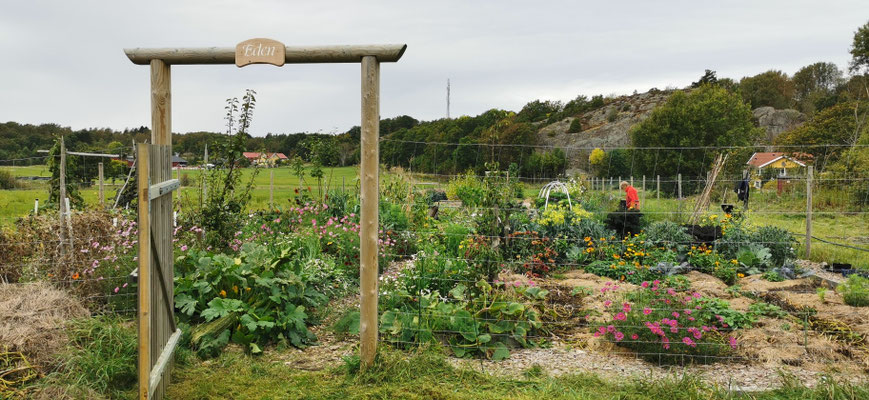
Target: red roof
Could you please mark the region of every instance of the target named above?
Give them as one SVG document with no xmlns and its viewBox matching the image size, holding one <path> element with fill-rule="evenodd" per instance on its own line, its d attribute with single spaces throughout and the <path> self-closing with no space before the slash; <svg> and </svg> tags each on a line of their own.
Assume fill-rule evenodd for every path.
<svg viewBox="0 0 869 400">
<path fill-rule="evenodd" d="M 273 153 L 280 159 L 288 159 L 288 157 L 282 153 Z"/>
<path fill-rule="evenodd" d="M 243 152 L 244 157 L 248 159 L 254 159 L 259 158 L 260 154 L 259 152 Z"/>
<path fill-rule="evenodd" d="M 809 154 L 801 153 L 767 152 L 756 152 L 752 156 L 746 164 L 759 168 L 761 168 L 769 164 L 782 158 L 786 158 L 799 164 L 805 166 L 805 160 L 809 160 L 813 157 Z"/>
</svg>

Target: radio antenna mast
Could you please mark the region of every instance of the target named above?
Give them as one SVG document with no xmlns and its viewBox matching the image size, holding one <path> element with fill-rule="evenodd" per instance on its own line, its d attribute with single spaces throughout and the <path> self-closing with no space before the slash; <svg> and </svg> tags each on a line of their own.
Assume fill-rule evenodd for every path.
<svg viewBox="0 0 869 400">
<path fill-rule="evenodd" d="M 446 118 L 449 119 L 450 117 L 450 81 L 451 80 L 447 79 L 447 89 L 446 87 L 447 99 L 446 97 L 447 103 Z"/>
</svg>

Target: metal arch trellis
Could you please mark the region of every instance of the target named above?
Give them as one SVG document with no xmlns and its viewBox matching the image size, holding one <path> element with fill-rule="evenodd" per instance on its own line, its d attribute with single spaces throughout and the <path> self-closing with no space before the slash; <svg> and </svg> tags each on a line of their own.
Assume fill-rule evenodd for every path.
<svg viewBox="0 0 869 400">
<path fill-rule="evenodd" d="M 569 191 L 567 185 L 561 182 L 556 180 L 548 183 L 543 187 L 539 193 L 538 198 L 545 198 L 544 212 L 548 208 L 548 204 L 550 195 L 553 190 L 559 190 L 567 195 L 568 205 L 572 210 L 572 202 Z"/>
</svg>

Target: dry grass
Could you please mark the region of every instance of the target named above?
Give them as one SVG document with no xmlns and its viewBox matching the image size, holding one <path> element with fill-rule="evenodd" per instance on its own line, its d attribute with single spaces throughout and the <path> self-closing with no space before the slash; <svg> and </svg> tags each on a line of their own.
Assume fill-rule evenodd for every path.
<svg viewBox="0 0 869 400">
<path fill-rule="evenodd" d="M 68 339 L 64 329 L 66 322 L 72 319 L 88 316 L 88 311 L 75 298 L 65 291 L 54 288 L 46 283 L 34 283 L 32 284 L 0 284 L 0 342 L 10 351 L 21 352 L 36 365 L 43 369 L 50 369 L 54 361 L 54 357 L 67 343 Z"/>
</svg>

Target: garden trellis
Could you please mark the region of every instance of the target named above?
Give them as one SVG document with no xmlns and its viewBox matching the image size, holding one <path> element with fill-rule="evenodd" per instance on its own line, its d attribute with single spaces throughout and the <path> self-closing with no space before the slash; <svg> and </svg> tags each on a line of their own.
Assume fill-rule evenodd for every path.
<svg viewBox="0 0 869 400">
<path fill-rule="evenodd" d="M 240 67 L 251 64 L 270 64 L 278 66 L 300 63 L 360 63 L 362 68 L 361 179 L 361 284 L 361 356 L 363 364 L 367 366 L 373 362 L 376 350 L 377 334 L 377 294 L 378 168 L 378 157 L 380 62 L 397 62 L 406 50 L 406 45 L 327 46 L 312 47 L 286 46 L 271 39 L 252 39 L 240 43 L 234 48 L 184 48 L 128 49 L 124 51 L 132 63 L 151 66 L 151 84 L 152 144 L 166 146 L 171 155 L 171 65 L 212 64 L 234 64 Z M 169 324 L 158 324 L 160 331 L 154 332 L 147 326 L 148 315 L 140 314 L 140 334 L 158 338 L 149 343 L 140 342 L 139 396 L 143 399 L 162 398 L 168 379 L 163 378 L 155 393 L 149 391 L 151 371 L 157 361 L 153 355 L 161 354 L 170 333 L 165 330 Z M 166 250 L 162 258 L 164 276 L 174 276 L 171 253 L 172 194 L 165 196 L 162 214 L 153 216 L 152 223 L 158 243 L 157 248 Z M 140 248 L 140 271 L 156 267 L 156 260 L 144 264 L 151 251 Z M 151 310 L 160 306 L 153 303 L 163 295 L 151 287 Z M 170 159 L 163 159 L 163 164 L 155 167 L 169 172 Z M 167 297 L 174 298 L 170 283 Z M 141 237 L 142 243 L 150 239 L 148 235 Z M 147 191 L 148 185 L 139 188 Z M 168 366 L 163 375 L 168 376 Z M 142 355 L 150 355 L 149 361 Z M 149 274 L 140 272 L 140 277 Z M 140 308 L 149 306 L 143 303 Z"/>
</svg>

